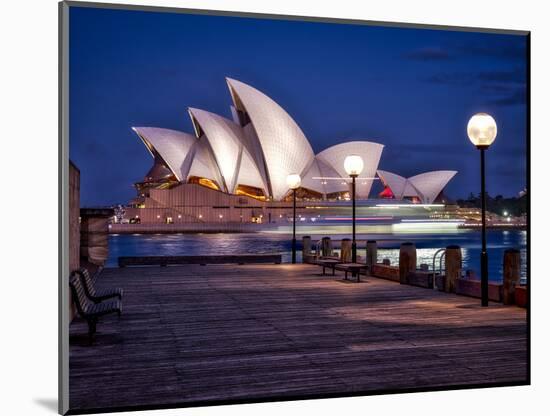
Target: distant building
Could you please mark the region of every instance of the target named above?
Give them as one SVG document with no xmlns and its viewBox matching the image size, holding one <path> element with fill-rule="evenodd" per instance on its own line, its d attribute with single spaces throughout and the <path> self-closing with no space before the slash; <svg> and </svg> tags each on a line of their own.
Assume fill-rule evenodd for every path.
<svg viewBox="0 0 550 416">
<path fill-rule="evenodd" d="M 204 221 L 206 216 L 211 220 L 221 221 L 225 216 L 219 210 L 226 206 L 238 207 L 239 215 L 231 213 L 229 221 L 260 221 L 269 209 L 268 217 L 286 219 L 290 190 L 286 182 L 288 175 L 298 173 L 303 180 L 297 194 L 301 201 L 334 201 L 349 200 L 350 182 L 344 168 L 344 158 L 351 154 L 361 155 L 365 167 L 357 182 L 356 198 L 365 200 L 369 197 L 384 145 L 364 140 L 345 142 L 328 148 L 315 155 L 309 142 L 300 128 L 284 109 L 266 95 L 254 88 L 237 80 L 226 78 L 232 100 L 231 111 L 233 120 L 197 108 L 189 108 L 188 112 L 194 129 L 193 134 L 156 127 L 132 127 L 153 157 L 153 164 L 143 180 L 135 184 L 138 194 L 126 210 L 125 217 L 137 222 Z M 433 202 L 456 171 L 431 172 L 407 179 L 382 171 L 377 172 L 387 188 L 380 197 L 428 203 Z M 135 211 L 154 207 L 154 211 Z"/>
</svg>

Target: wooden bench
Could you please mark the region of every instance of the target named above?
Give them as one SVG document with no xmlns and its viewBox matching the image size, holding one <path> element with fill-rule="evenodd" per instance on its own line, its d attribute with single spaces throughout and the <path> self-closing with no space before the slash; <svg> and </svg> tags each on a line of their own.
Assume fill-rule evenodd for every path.
<svg viewBox="0 0 550 416">
<path fill-rule="evenodd" d="M 81 268 L 76 272 L 80 277 L 80 278 L 86 297 L 96 304 L 108 299 L 115 298 L 122 300 L 123 290 L 122 288 L 117 288 L 98 290 L 96 289 L 92 279 L 89 272 L 86 268 Z"/>
<path fill-rule="evenodd" d="M 367 275 L 368 267 L 365 263 L 341 263 L 335 266 L 336 269 L 345 272 L 345 281 L 348 277 L 348 272 L 352 274 L 353 277 L 356 277 L 356 280 L 359 284 L 360 280 L 360 274 L 363 269 Z"/>
<path fill-rule="evenodd" d="M 120 300 L 113 300 L 96 303 L 91 302 L 87 297 L 80 279 L 76 272 L 73 272 L 70 277 L 69 282 L 73 301 L 80 316 L 87 321 L 88 327 L 88 333 L 90 344 L 93 342 L 93 338 L 96 331 L 96 325 L 100 317 L 112 313 L 117 313 L 120 317 L 122 310 L 122 306 Z"/>
<path fill-rule="evenodd" d="M 317 260 L 317 264 L 322 267 L 323 271 L 323 275 L 325 275 L 325 268 L 328 267 L 332 269 L 332 274 L 334 277 L 335 273 L 335 269 L 336 265 L 340 263 L 340 261 L 336 259 L 324 258 Z"/>
</svg>

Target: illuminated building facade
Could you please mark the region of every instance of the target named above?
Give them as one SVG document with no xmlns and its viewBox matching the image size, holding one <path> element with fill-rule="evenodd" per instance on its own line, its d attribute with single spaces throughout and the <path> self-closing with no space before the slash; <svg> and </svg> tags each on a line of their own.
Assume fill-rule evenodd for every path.
<svg viewBox="0 0 550 416">
<path fill-rule="evenodd" d="M 153 165 L 142 181 L 135 184 L 138 194 L 126 210 L 125 218 L 140 223 L 206 222 L 219 221 L 243 222 L 286 221 L 290 213 L 287 201 L 290 193 L 286 180 L 288 175 L 298 173 L 302 179 L 301 187 L 296 192 L 301 203 L 314 201 L 318 204 L 349 200 L 349 178 L 344 169 L 344 158 L 351 154 L 360 155 L 364 162 L 364 170 L 357 182 L 357 199 L 367 200 L 377 173 L 378 166 L 384 145 L 366 140 L 358 140 L 341 143 L 325 149 L 316 155 L 302 130 L 286 111 L 268 96 L 254 88 L 237 80 L 226 78 L 232 102 L 231 108 L 232 120 L 201 109 L 189 108 L 188 112 L 193 128 L 193 134 L 156 127 L 133 127 L 134 131 L 143 142 L 153 158 Z M 432 172 L 407 179 L 379 170 L 378 175 L 386 187 L 385 194 L 380 197 L 427 203 L 433 202 L 446 184 L 456 172 Z"/>
</svg>

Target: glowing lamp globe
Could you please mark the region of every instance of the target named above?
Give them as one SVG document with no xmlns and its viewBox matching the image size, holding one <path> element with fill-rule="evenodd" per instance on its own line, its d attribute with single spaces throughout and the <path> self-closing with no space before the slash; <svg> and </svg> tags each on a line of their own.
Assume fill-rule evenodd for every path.
<svg viewBox="0 0 550 416">
<path fill-rule="evenodd" d="M 493 117 L 485 113 L 478 113 L 471 117 L 467 126 L 467 133 L 471 142 L 478 148 L 488 148 L 495 140 L 497 133 L 497 126 Z"/>
<path fill-rule="evenodd" d="M 363 170 L 364 166 L 363 159 L 358 155 L 350 155 L 345 158 L 344 163 L 344 168 L 346 172 L 349 176 L 356 176 L 360 175 Z"/>
<path fill-rule="evenodd" d="M 294 190 L 298 188 L 301 184 L 301 179 L 300 175 L 296 174 L 291 174 L 287 176 L 287 184 L 289 187 L 289 188 Z"/>
</svg>

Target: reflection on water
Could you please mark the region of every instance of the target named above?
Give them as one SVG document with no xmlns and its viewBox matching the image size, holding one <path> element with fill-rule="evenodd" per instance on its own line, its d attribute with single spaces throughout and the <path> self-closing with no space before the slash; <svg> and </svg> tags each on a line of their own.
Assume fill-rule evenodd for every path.
<svg viewBox="0 0 550 416">
<path fill-rule="evenodd" d="M 119 256 L 172 255 L 200 255 L 259 253 L 282 253 L 284 262 L 290 262 L 291 241 L 287 233 L 269 231 L 271 232 L 248 234 L 121 234 L 109 235 L 109 258 L 106 266 L 115 267 Z M 388 228 L 379 228 L 380 232 L 364 234 L 362 229 L 358 234 L 358 245 L 359 255 L 365 255 L 365 239 L 377 239 L 379 248 L 378 259 L 389 258 L 392 264 L 398 264 L 399 246 L 403 241 L 413 241 L 417 248 L 417 264 L 426 263 L 431 269 L 433 256 L 436 250 L 452 244 L 458 245 L 462 248 L 464 270 L 471 269 L 479 276 L 480 235 L 478 231 L 468 230 L 457 230 L 453 233 L 448 232 L 427 234 L 421 233 L 388 233 Z M 497 281 L 502 279 L 502 264 L 504 251 L 508 248 L 519 248 L 521 252 L 521 278 L 526 279 L 526 231 L 510 230 L 489 230 L 487 235 L 490 279 Z M 336 247 L 340 238 L 350 238 L 339 226 L 332 235 L 326 227 L 322 235 L 331 235 Z M 298 261 L 301 261 L 301 236 L 298 236 Z M 314 240 L 322 237 L 307 230 Z M 439 268 L 438 261 L 435 269 Z"/>
</svg>

